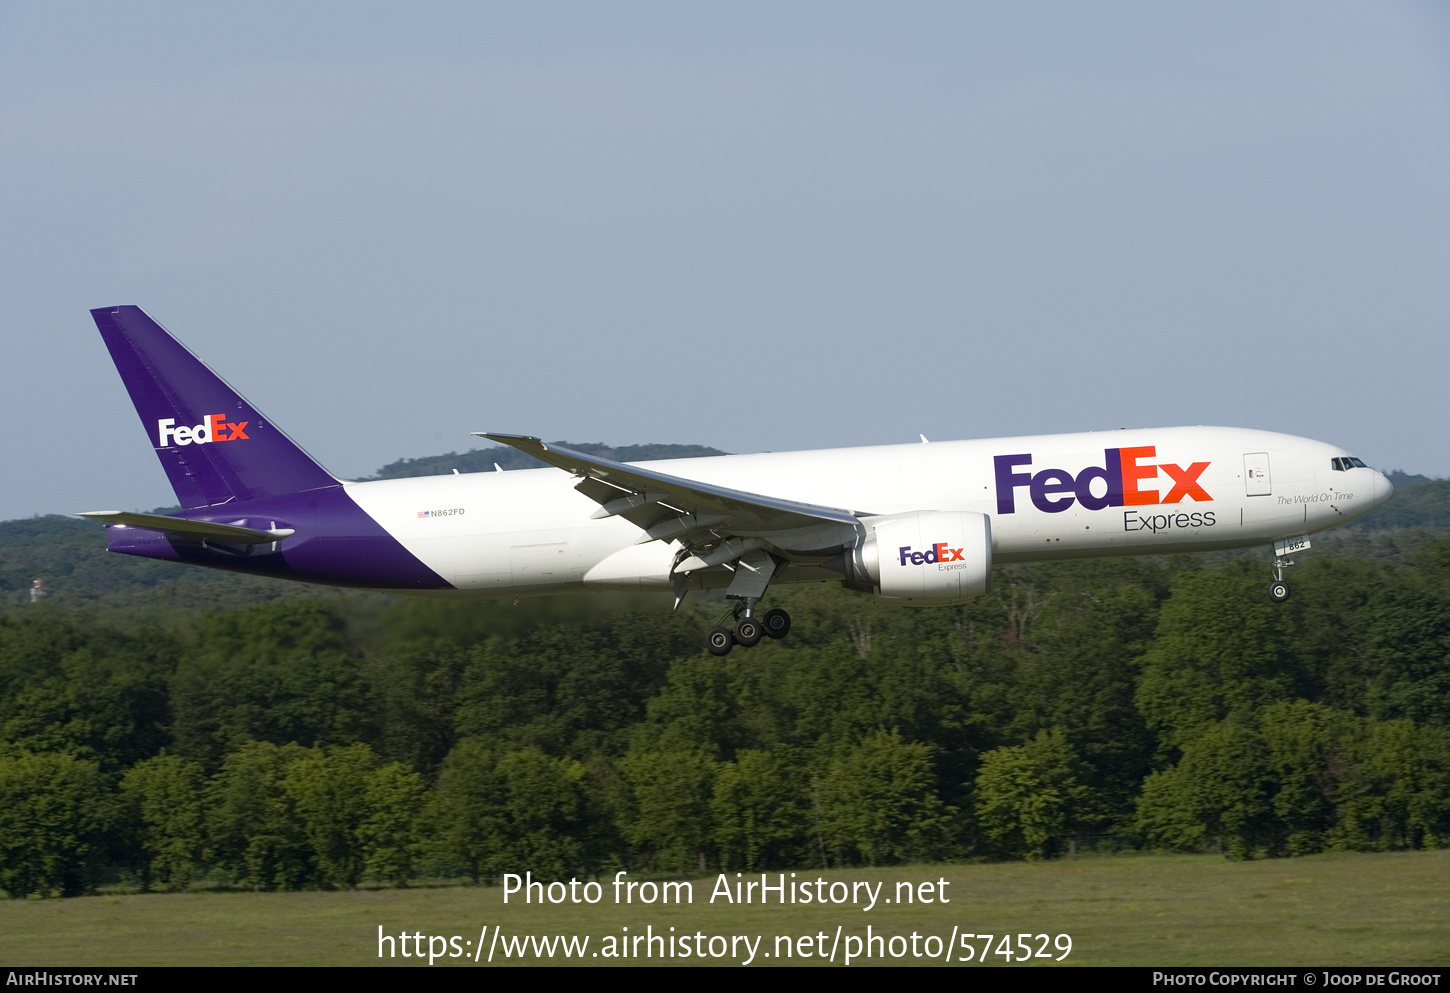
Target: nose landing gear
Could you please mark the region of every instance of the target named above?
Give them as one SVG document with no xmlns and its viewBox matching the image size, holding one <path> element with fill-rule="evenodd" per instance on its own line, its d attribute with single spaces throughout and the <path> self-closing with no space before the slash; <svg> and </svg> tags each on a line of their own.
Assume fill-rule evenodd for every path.
<svg viewBox="0 0 1450 993">
<path fill-rule="evenodd" d="M 1290 588 L 1284 578 L 1284 570 L 1294 564 L 1289 553 L 1310 548 L 1310 541 L 1306 535 L 1296 538 L 1277 541 L 1274 547 L 1275 554 L 1272 567 L 1274 579 L 1269 586 L 1269 599 L 1275 603 L 1283 603 L 1290 598 Z"/>
</svg>

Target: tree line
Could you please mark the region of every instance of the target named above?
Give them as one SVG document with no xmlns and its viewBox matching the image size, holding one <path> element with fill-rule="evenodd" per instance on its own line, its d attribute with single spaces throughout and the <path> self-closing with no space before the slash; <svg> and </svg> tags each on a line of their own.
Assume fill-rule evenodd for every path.
<svg viewBox="0 0 1450 993">
<path fill-rule="evenodd" d="M 717 660 L 701 651 L 703 633 L 726 608 L 720 601 L 671 612 L 667 602 L 620 597 L 481 603 L 365 597 L 299 598 L 120 625 L 48 604 L 0 615 L 0 884 L 10 896 L 91 891 L 107 866 L 128 865 L 143 887 L 182 889 L 204 880 L 265 889 L 330 888 L 448 876 L 484 881 L 527 868 L 543 878 L 626 869 L 664 873 L 877 864 L 936 859 L 1049 857 L 1092 839 L 1248 858 L 1324 851 L 1437 847 L 1450 837 L 1450 538 L 1423 540 L 1407 562 L 1310 556 L 1295 570 L 1292 601 L 1268 603 L 1266 563 L 1254 555 L 1052 563 L 997 569 L 991 595 L 958 608 L 899 609 L 823 584 L 773 596 L 795 619 L 790 637 Z"/>
</svg>

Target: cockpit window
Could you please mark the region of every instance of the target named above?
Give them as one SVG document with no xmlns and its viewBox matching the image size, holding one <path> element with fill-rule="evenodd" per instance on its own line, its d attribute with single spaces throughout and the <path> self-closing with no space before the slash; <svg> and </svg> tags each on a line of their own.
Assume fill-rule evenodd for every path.
<svg viewBox="0 0 1450 993">
<path fill-rule="evenodd" d="M 1354 467 L 1369 468 L 1361 459 L 1352 457 L 1344 461 L 1352 463 Z"/>
<path fill-rule="evenodd" d="M 1336 457 L 1331 459 L 1331 464 L 1334 471 L 1344 471 L 1355 467 L 1364 468 L 1369 468 L 1361 459 L 1354 457 Z"/>
</svg>

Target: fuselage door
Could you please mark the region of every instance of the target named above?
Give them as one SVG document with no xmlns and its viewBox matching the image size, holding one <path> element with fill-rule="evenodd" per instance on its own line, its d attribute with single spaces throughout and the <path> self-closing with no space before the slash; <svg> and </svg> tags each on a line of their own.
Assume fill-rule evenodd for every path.
<svg viewBox="0 0 1450 993">
<path fill-rule="evenodd" d="M 1271 483 L 1268 453 L 1252 453 L 1244 455 L 1246 491 L 1247 496 L 1266 496 L 1271 495 Z"/>
<path fill-rule="evenodd" d="M 544 543 L 511 546 L 510 559 L 512 578 L 515 586 L 535 586 L 562 583 L 567 579 L 566 558 L 567 542 L 548 542 Z"/>
</svg>

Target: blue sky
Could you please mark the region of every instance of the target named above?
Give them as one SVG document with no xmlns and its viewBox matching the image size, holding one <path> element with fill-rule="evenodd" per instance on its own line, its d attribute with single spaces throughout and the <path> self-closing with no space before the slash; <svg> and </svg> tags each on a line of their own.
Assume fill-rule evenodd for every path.
<svg viewBox="0 0 1450 993">
<path fill-rule="evenodd" d="M 361 476 L 394 459 L 470 448 L 472 430 L 516 431 L 577 441 L 698 443 L 744 452 L 1153 425 L 1226 424 L 1280 430 L 1343 444 L 1376 466 L 1450 475 L 1444 383 L 1450 348 L 1450 15 L 1433 3 L 754 3 L 306 4 L 70 3 L 0 2 L 0 295 L 5 303 L 1 516 L 168 504 L 173 498 L 86 311 L 119 302 L 143 305 L 337 474 Z"/>
</svg>

